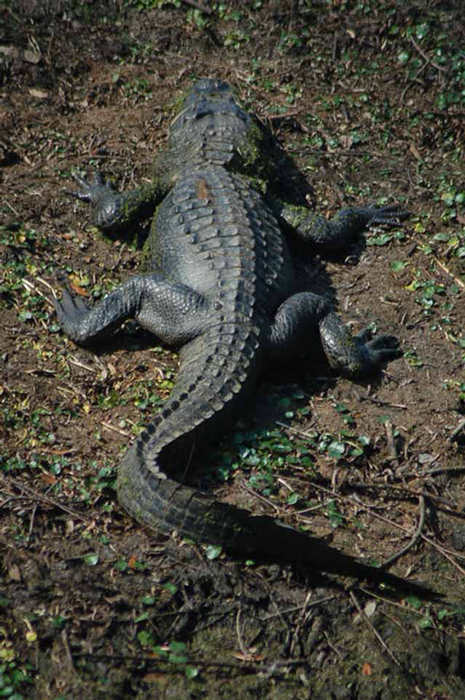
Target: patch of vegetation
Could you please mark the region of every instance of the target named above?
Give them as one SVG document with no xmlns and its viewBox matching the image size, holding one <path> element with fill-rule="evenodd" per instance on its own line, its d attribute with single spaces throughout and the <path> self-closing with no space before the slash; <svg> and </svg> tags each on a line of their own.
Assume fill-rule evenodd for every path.
<svg viewBox="0 0 465 700">
<path fill-rule="evenodd" d="M 26 700 L 34 682 L 35 670 L 31 664 L 22 664 L 18 661 L 11 633 L 4 627 L 0 625 L 0 697 L 12 700 Z M 7 607 L 12 604 L 7 598 L 0 598 L 0 610 Z M 34 633 L 30 631 L 26 634 L 26 643 L 29 644 L 36 640 L 33 637 Z"/>
<path fill-rule="evenodd" d="M 290 391 L 283 388 L 280 398 L 274 397 L 274 405 L 282 410 L 282 419 L 276 421 L 276 427 L 270 428 L 262 426 L 252 427 L 251 422 L 239 421 L 237 427 L 212 453 L 208 460 L 211 465 L 211 475 L 214 480 L 225 481 L 243 474 L 247 476 L 247 487 L 259 495 L 278 503 L 284 500 L 286 507 L 293 506 L 295 513 L 315 505 L 301 490 L 302 484 L 318 474 L 320 460 L 348 469 L 355 465 L 360 467 L 374 451 L 369 436 L 359 433 L 355 418 L 345 403 L 334 401 L 334 409 L 344 427 L 337 433 L 320 433 L 316 430 L 298 429 L 299 422 L 303 425 L 310 412 L 309 407 L 304 403 L 305 395 L 299 388 Z M 344 518 L 339 519 L 337 506 L 334 501 L 327 509 L 327 515 L 333 527 L 342 523 Z M 286 429 L 291 420 L 293 425 Z"/>
</svg>

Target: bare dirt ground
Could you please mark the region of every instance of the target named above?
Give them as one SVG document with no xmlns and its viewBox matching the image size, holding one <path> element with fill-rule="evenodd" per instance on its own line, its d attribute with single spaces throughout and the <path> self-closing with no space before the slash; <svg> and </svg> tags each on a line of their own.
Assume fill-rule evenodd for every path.
<svg viewBox="0 0 465 700">
<path fill-rule="evenodd" d="M 353 1 L 214 3 L 133 1 L 18 0 L 0 6 L 0 635 L 0 697 L 63 700 L 109 698 L 397 699 L 401 697 L 449 700 L 465 697 L 465 569 L 464 420 L 465 168 L 464 164 L 465 24 L 460 2 Z M 124 189 L 148 177 L 153 156 L 166 137 L 170 104 L 200 76 L 230 80 L 246 106 L 257 113 L 296 160 L 313 188 L 318 210 L 327 216 L 353 204 L 398 201 L 414 214 L 404 229 L 370 232 L 340 260 L 318 261 L 318 270 L 330 278 L 342 316 L 355 327 L 394 333 L 401 341 L 405 357 L 389 365 L 373 383 L 349 383 L 309 359 L 265 376 L 255 403 L 212 451 L 205 470 L 218 482 L 221 496 L 304 529 L 364 563 L 386 564 L 391 572 L 443 594 L 436 602 L 344 577 L 330 577 L 283 563 L 237 560 L 226 554 L 160 537 L 132 521 L 119 507 L 114 489 L 116 467 L 128 443 L 163 403 L 175 379 L 177 357 L 129 324 L 112 346 L 93 352 L 76 348 L 58 329 L 51 300 L 65 271 L 78 294 L 97 298 L 137 269 L 139 252 L 127 245 L 106 241 L 93 230 L 86 207 L 65 194 L 73 188 L 71 172 L 102 170 Z"/>
</svg>

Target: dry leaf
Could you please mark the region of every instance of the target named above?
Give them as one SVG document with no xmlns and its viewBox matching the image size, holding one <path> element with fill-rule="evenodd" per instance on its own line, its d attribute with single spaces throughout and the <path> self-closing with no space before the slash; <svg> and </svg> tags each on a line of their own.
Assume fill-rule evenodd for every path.
<svg viewBox="0 0 465 700">
<path fill-rule="evenodd" d="M 40 476 L 47 484 L 52 485 L 56 484 L 57 480 L 56 477 L 51 474 L 46 473 L 42 473 Z"/>
<path fill-rule="evenodd" d="M 411 143 L 410 147 L 409 149 L 412 154 L 417 160 L 421 161 L 423 160 L 422 157 L 415 144 Z"/>
<path fill-rule="evenodd" d="M 13 565 L 9 568 L 8 572 L 10 580 L 18 582 L 22 581 L 21 580 L 21 573 L 19 568 L 17 565 Z"/>
<path fill-rule="evenodd" d="M 148 683 L 153 682 L 165 684 L 170 680 L 170 676 L 166 675 L 167 674 L 155 673 L 149 673 L 144 676 L 142 680 Z"/>
<path fill-rule="evenodd" d="M 37 64 L 40 62 L 41 58 L 40 54 L 38 54 L 32 51 L 26 49 L 23 54 L 23 56 L 24 60 L 28 62 L 33 64 Z"/>
<path fill-rule="evenodd" d="M 365 606 L 364 611 L 365 615 L 369 618 L 372 617 L 376 610 L 377 606 L 377 605 L 376 601 L 369 601 Z"/>
<path fill-rule="evenodd" d="M 262 661 L 267 657 L 264 655 L 255 653 L 255 647 L 254 647 L 244 653 L 240 652 L 232 652 L 232 655 L 237 659 L 241 661 L 250 662 L 258 662 Z"/>
<path fill-rule="evenodd" d="M 69 286 L 75 293 L 81 296 L 88 297 L 89 295 L 87 291 L 82 287 L 72 282 L 71 282 Z"/>
<path fill-rule="evenodd" d="M 42 90 L 34 88 L 29 88 L 29 93 L 34 97 L 35 97 L 39 99 L 45 99 L 49 96 L 49 92 L 47 91 Z"/>
</svg>

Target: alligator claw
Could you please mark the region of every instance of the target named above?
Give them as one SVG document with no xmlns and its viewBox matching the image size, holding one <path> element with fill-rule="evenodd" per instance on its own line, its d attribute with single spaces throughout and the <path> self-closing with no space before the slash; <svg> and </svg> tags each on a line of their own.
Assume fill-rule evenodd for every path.
<svg viewBox="0 0 465 700">
<path fill-rule="evenodd" d="M 110 191 L 112 191 L 112 186 L 110 181 L 105 179 L 102 174 L 97 172 L 92 175 L 92 181 L 90 182 L 77 173 L 73 173 L 73 177 L 77 182 L 81 189 L 77 191 L 66 191 L 67 194 L 82 201 L 89 202 L 95 205 L 100 201 L 102 197 Z"/>
<path fill-rule="evenodd" d="M 378 207 L 375 205 L 368 207 L 368 212 L 373 214 L 367 224 L 368 227 L 375 225 L 393 226 L 397 226 L 411 216 L 411 213 L 403 209 L 398 204 L 394 204 L 382 207 Z"/>
</svg>

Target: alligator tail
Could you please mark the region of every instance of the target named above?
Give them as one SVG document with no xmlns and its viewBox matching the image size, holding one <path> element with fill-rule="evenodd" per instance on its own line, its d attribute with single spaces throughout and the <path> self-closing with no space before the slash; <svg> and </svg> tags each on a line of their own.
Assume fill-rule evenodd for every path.
<svg viewBox="0 0 465 700">
<path fill-rule="evenodd" d="M 216 350 L 202 357 L 189 348 L 189 361 L 181 365 L 178 383 L 160 415 L 144 430 L 127 452 L 120 465 L 117 484 L 119 500 L 128 513 L 138 521 L 157 531 L 170 535 L 174 532 L 195 542 L 217 544 L 242 556 L 263 556 L 282 561 L 298 563 L 320 571 L 342 574 L 390 585 L 399 589 L 430 596 L 432 592 L 422 586 L 402 579 L 381 569 L 360 563 L 351 556 L 343 554 L 304 532 L 298 531 L 266 516 L 253 516 L 249 511 L 221 502 L 183 482 L 185 470 L 194 449 L 201 444 L 204 434 L 211 435 L 215 425 L 224 422 L 228 415 L 237 415 L 238 405 L 254 387 L 255 361 L 254 342 L 247 337 L 240 346 L 241 363 L 236 363 L 235 351 L 230 349 Z M 207 358 L 216 357 L 215 362 Z"/>
<path fill-rule="evenodd" d="M 226 546 L 232 545 L 248 513 L 219 502 L 185 483 L 190 461 L 219 425 L 223 426 L 229 417 L 237 416 L 246 399 L 254 390 L 257 371 L 257 328 L 225 323 L 215 326 L 181 350 L 181 363 L 176 386 L 160 414 L 146 427 L 125 455 L 119 468 L 117 487 L 119 499 L 124 507 L 136 520 L 166 534 L 175 532 L 197 542 L 213 542 Z"/>
</svg>

